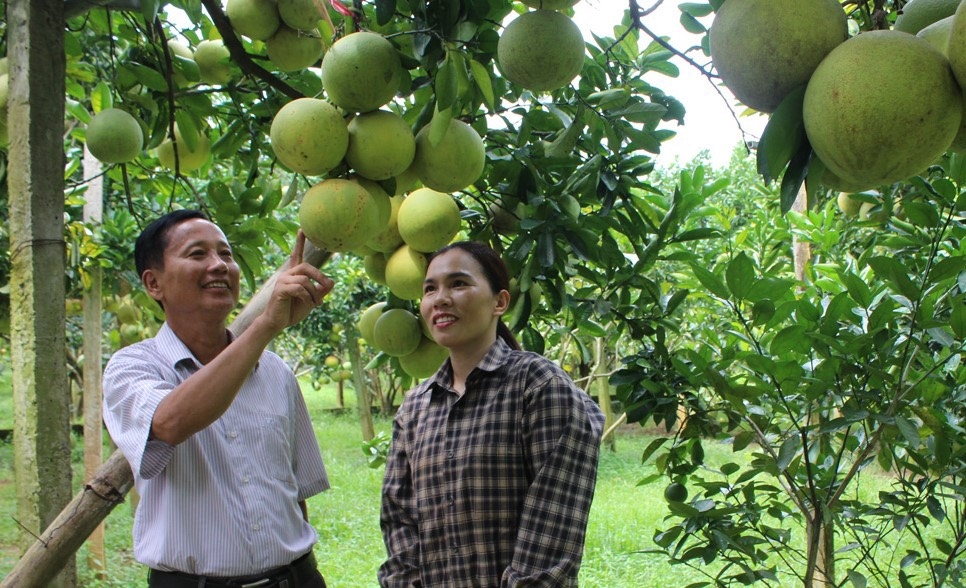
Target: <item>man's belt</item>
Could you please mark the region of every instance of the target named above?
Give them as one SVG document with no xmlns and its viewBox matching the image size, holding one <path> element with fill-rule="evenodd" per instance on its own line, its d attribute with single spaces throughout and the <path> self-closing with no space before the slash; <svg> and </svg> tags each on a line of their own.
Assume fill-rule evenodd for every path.
<svg viewBox="0 0 966 588">
<path fill-rule="evenodd" d="M 166 572 L 152 569 L 149 575 L 149 588 L 297 588 L 308 578 L 313 574 L 317 573 L 317 565 L 314 555 L 311 551 L 287 565 L 272 569 L 255 575 L 232 577 L 203 576 L 178 572 Z"/>
</svg>

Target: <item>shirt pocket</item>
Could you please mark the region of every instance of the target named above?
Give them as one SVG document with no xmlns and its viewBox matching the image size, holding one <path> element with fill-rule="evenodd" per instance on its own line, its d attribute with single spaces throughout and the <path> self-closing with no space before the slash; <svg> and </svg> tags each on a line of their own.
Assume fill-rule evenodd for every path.
<svg viewBox="0 0 966 588">
<path fill-rule="evenodd" d="M 290 421 L 285 415 L 261 415 L 256 428 L 256 437 L 257 441 L 254 449 L 256 453 L 253 457 L 264 466 L 266 474 L 273 478 L 294 486 L 295 482 L 293 467 L 293 458 Z"/>
</svg>

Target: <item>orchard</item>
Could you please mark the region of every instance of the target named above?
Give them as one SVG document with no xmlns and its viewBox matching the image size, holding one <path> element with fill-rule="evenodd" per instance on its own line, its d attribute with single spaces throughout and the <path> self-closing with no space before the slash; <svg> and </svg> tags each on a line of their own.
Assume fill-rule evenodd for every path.
<svg viewBox="0 0 966 588">
<path fill-rule="evenodd" d="M 659 37 L 648 24 L 657 5 L 636 0 L 107 0 L 8 0 L 0 27 L 0 170 L 3 206 L 0 307 L 12 356 L 19 521 L 48 543 L 22 533 L 23 562 L 1 585 L 44 585 L 63 569 L 75 549 L 41 533 L 70 502 L 69 421 L 81 419 L 74 407 L 98 405 L 82 366 L 98 366 L 117 348 L 152 335 L 164 320 L 162 310 L 142 293 L 132 262 L 133 241 L 146 222 L 173 208 L 201 208 L 227 233 L 249 291 L 231 329 L 241 331 L 267 280 L 284 262 L 299 228 L 312 244 L 305 258 L 336 279 L 337 290 L 279 352 L 320 379 L 337 373 L 358 395 L 364 438 L 372 440 L 370 406 L 390 412 L 410 385 L 433 374 L 447 355 L 429 336 L 417 312 L 427 257 L 456 238 L 486 241 L 502 253 L 513 279 L 507 323 L 524 347 L 566 364 L 575 380 L 606 409 L 610 434 L 625 422 L 663 431 L 642 457 L 640 480 L 669 510 L 664 529 L 640 529 L 641 549 L 706 573 L 708 585 L 961 585 L 966 579 L 966 456 L 964 339 L 966 335 L 966 155 L 962 152 L 966 87 L 966 4 L 953 0 L 707 0 L 679 4 L 680 35 Z M 659 166 L 662 148 L 690 118 L 681 102 L 660 88 L 683 68 L 695 68 L 740 115 L 768 117 L 762 136 L 739 146 L 727 168 L 715 169 L 705 160 Z M 578 27 L 574 6 L 607 1 L 627 8 L 606 34 Z M 720 441 L 748 456 L 711 471 L 703 447 Z M 862 474 L 889 477 L 892 491 L 872 498 L 862 495 Z M 123 466 L 109 461 L 94 474 L 126 493 Z M 105 500 L 84 520 L 97 523 L 117 503 Z M 72 373 L 83 374 L 84 402 L 72 397 Z M 66 537 L 87 537 L 83 526 L 63 525 Z"/>
</svg>

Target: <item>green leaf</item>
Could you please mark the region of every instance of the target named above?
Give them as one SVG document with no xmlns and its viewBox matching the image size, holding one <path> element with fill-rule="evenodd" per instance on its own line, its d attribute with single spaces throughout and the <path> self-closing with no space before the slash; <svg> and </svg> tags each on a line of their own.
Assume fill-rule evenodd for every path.
<svg viewBox="0 0 966 588">
<path fill-rule="evenodd" d="M 455 69 L 457 67 L 451 53 L 447 51 L 447 56 L 438 69 L 435 81 L 435 87 L 437 103 L 437 108 L 441 111 L 450 109 L 456 100 L 458 93 L 458 84 L 457 75 Z"/>
<path fill-rule="evenodd" d="M 453 117 L 453 112 L 449 109 L 440 110 L 436 109 L 430 123 L 429 140 L 432 145 L 438 145 L 448 130 Z"/>
<path fill-rule="evenodd" d="M 733 296 L 737 299 L 741 300 L 745 299 L 755 280 L 755 270 L 754 263 L 743 251 L 730 261 L 726 269 L 726 279 L 727 285 Z"/>
<path fill-rule="evenodd" d="M 895 423 L 900 432 L 907 442 L 914 448 L 918 448 L 921 444 L 921 440 L 918 427 L 911 421 L 901 416 L 895 416 Z"/>
<path fill-rule="evenodd" d="M 870 259 L 869 264 L 880 278 L 892 284 L 896 291 L 910 300 L 916 300 L 919 296 L 919 289 L 912 281 L 909 277 L 909 273 L 899 260 L 893 257 L 881 256 Z"/>
<path fill-rule="evenodd" d="M 812 154 L 812 150 L 810 145 L 806 140 L 801 145 L 799 149 L 792 158 L 782 178 L 780 194 L 781 211 L 784 214 L 793 208 L 795 202 L 799 197 L 803 183 L 808 172 L 808 164 Z"/>
<path fill-rule="evenodd" d="M 396 9 L 397 0 L 375 0 L 376 10 L 376 18 L 377 22 L 380 26 L 388 23 L 391 21 Z"/>
<path fill-rule="evenodd" d="M 854 588 L 866 588 L 867 584 L 867 580 L 865 576 L 861 573 L 855 570 L 848 570 L 847 575 L 850 582 Z"/>
<path fill-rule="evenodd" d="M 682 12 L 680 19 L 680 22 L 683 28 L 690 33 L 695 34 L 704 34 L 708 29 L 699 21 L 690 14 Z"/>
<path fill-rule="evenodd" d="M 779 105 L 766 124 L 757 148 L 757 168 L 767 184 L 779 177 L 806 140 L 803 117 L 804 86 L 789 94 Z"/>
<path fill-rule="evenodd" d="M 802 325 L 792 325 L 781 330 L 773 339 L 769 348 L 770 353 L 775 356 L 781 357 L 792 352 L 801 352 L 808 349 L 803 349 L 803 341 L 805 341 L 806 327 Z"/>
<path fill-rule="evenodd" d="M 705 268 L 692 264 L 691 267 L 695 275 L 704 287 L 713 295 L 726 300 L 730 298 L 730 293 L 723 282 L 713 273 Z"/>
<path fill-rule="evenodd" d="M 102 111 L 113 107 L 113 94 L 110 85 L 103 81 L 100 81 L 91 92 L 91 105 L 95 113 L 98 113 Z"/>
<path fill-rule="evenodd" d="M 793 435 L 784 441 L 780 447 L 777 462 L 778 472 L 785 472 L 798 453 L 801 448 L 801 438 L 797 435 Z"/>
<path fill-rule="evenodd" d="M 492 86 L 492 82 L 488 71 L 482 64 L 475 60 L 471 59 L 469 61 L 471 73 L 474 81 L 482 94 L 485 102 L 491 112 L 495 110 L 497 105 Z"/>
<path fill-rule="evenodd" d="M 146 22 L 150 23 L 154 21 L 157 16 L 159 5 L 159 0 L 141 0 L 140 4 L 141 12 Z"/>
<path fill-rule="evenodd" d="M 953 331 L 957 338 L 961 339 L 966 338 L 966 303 L 960 298 L 955 298 L 951 300 L 951 310 L 949 322 L 950 327 Z"/>
</svg>

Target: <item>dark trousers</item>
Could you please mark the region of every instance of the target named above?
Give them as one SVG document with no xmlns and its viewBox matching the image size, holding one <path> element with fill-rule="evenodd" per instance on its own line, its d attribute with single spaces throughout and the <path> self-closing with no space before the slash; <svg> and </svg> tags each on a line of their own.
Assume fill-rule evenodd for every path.
<svg viewBox="0 0 966 588">
<path fill-rule="evenodd" d="M 165 572 L 151 569 L 148 579 L 148 588 L 327 588 L 323 577 L 319 571 L 313 554 L 310 552 L 287 565 L 255 575 L 231 578 L 210 576 L 201 576 L 177 572 Z"/>
</svg>

